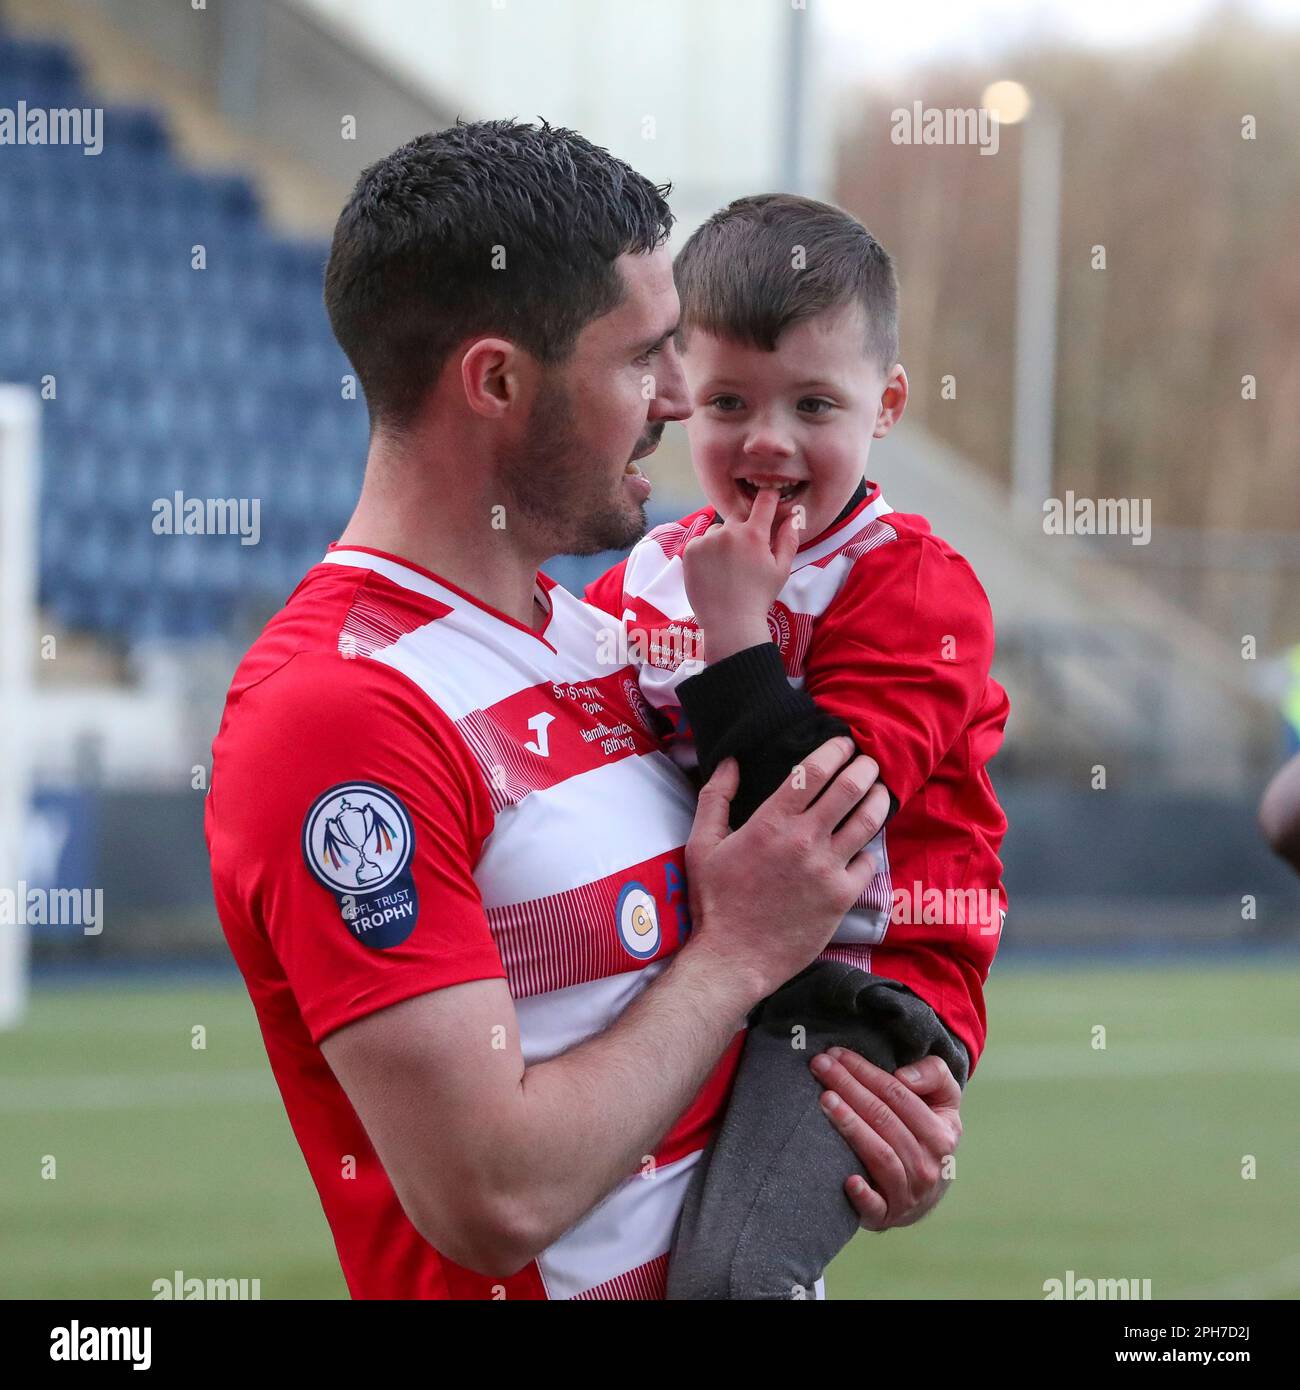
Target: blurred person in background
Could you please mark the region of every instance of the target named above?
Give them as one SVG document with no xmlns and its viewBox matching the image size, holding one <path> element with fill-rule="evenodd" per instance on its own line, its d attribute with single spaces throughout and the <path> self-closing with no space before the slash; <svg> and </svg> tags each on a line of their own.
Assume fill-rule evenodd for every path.
<svg viewBox="0 0 1300 1390">
<path fill-rule="evenodd" d="M 1300 753 L 1298 753 L 1274 775 L 1264 793 L 1259 806 L 1259 824 L 1265 838 L 1276 854 L 1300 872 Z"/>
</svg>

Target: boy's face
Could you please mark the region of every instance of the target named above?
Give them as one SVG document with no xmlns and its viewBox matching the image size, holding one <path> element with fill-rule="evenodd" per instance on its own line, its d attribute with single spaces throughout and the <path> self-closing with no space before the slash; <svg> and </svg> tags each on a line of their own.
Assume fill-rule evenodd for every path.
<svg viewBox="0 0 1300 1390">
<path fill-rule="evenodd" d="M 774 532 L 796 506 L 803 508 L 799 544 L 809 542 L 836 518 L 865 474 L 871 440 L 885 435 L 904 411 L 908 383 L 900 365 L 885 369 L 867 354 L 863 310 L 851 304 L 797 323 L 782 333 L 773 352 L 692 329 L 682 358 L 694 412 L 686 424 L 694 465 L 706 497 L 723 518 L 747 517 L 756 493 L 754 485 L 777 482 L 787 488 L 773 522 Z"/>
</svg>

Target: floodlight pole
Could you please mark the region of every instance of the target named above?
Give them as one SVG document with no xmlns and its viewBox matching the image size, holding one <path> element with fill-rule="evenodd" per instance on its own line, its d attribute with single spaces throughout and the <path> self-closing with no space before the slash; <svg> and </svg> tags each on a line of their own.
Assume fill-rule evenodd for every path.
<svg viewBox="0 0 1300 1390">
<path fill-rule="evenodd" d="M 1058 272 L 1062 170 L 1062 136 L 1060 116 L 1048 106 L 1037 101 L 1023 124 L 1021 153 L 1012 458 L 1012 492 L 1015 509 L 1041 517 L 1043 502 L 1052 495 L 1053 473 L 1055 364 L 1057 340 Z"/>
<path fill-rule="evenodd" d="M 807 174 L 807 152 L 805 144 L 807 136 L 807 69 L 811 51 L 808 30 L 813 18 L 806 8 L 791 4 L 787 18 L 788 38 L 785 50 L 786 63 L 785 80 L 785 119 L 782 134 L 780 161 L 780 188 L 788 193 L 808 193 L 803 184 Z"/>
<path fill-rule="evenodd" d="M 30 387 L 0 384 L 0 893 L 13 893 L 12 911 L 0 910 L 0 1029 L 16 1027 L 26 1009 L 29 941 L 22 908 L 25 832 L 31 814 L 30 729 L 34 657 L 38 520 L 37 515 L 38 450 L 40 411 L 37 396 Z"/>
</svg>

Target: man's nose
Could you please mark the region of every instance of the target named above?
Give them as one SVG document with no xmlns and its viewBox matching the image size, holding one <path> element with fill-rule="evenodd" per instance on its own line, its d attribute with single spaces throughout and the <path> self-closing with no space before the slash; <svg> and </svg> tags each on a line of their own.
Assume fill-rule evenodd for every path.
<svg viewBox="0 0 1300 1390">
<path fill-rule="evenodd" d="M 649 419 L 654 421 L 685 420 L 693 413 L 689 390 L 679 354 L 673 341 L 669 340 L 661 353 L 658 369 L 655 374 L 655 395 L 651 402 Z"/>
</svg>

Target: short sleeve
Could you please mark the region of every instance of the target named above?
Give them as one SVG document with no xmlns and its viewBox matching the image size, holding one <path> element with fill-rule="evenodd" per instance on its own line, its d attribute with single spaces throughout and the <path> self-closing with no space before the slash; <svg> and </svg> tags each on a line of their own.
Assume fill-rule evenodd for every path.
<svg viewBox="0 0 1300 1390">
<path fill-rule="evenodd" d="M 627 563 L 626 557 L 598 578 L 587 585 L 584 590 L 584 598 L 587 603 L 621 619 L 624 611 L 624 580 Z"/>
<path fill-rule="evenodd" d="M 805 688 L 818 705 L 846 721 L 862 751 L 877 759 L 884 784 L 903 806 L 925 784 L 976 713 L 987 689 L 995 637 L 988 598 L 969 564 L 955 552 L 930 538 L 904 538 L 876 548 L 858 559 L 828 611 L 814 629 L 807 663 Z"/>
<path fill-rule="evenodd" d="M 229 932 L 232 922 L 264 935 L 288 982 L 315 1042 L 346 1024 L 407 998 L 466 981 L 505 976 L 472 871 L 493 821 L 487 795 L 472 757 L 447 717 L 405 676 L 379 662 L 302 653 L 244 693 L 228 713 L 216 741 L 208 809 L 208 839 L 218 908 Z"/>
</svg>

